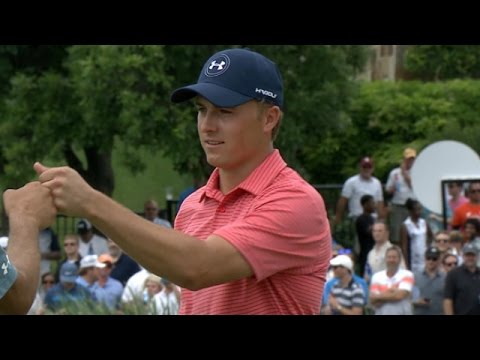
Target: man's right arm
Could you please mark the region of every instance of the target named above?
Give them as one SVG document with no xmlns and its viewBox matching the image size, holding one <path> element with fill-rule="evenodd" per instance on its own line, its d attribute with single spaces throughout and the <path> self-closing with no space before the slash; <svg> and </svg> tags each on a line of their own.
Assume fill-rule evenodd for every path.
<svg viewBox="0 0 480 360">
<path fill-rule="evenodd" d="M 395 193 L 395 177 L 396 169 L 395 169 L 390 172 L 385 188 L 386 192 L 392 195 Z"/>
<path fill-rule="evenodd" d="M 453 300 L 451 299 L 445 298 L 443 302 L 443 305 L 444 315 L 454 315 L 453 302 Z"/>
<path fill-rule="evenodd" d="M 45 189 L 50 189 L 54 197 L 54 203 L 60 212 L 66 215 L 89 218 L 99 230 L 120 246 L 126 253 L 151 272 L 167 278 L 174 283 L 188 289 L 195 290 L 252 276 L 254 271 L 241 253 L 231 243 L 219 236 L 211 235 L 204 241 L 176 230 L 157 225 L 137 215 L 122 205 L 88 185 L 84 179 L 73 169 L 66 167 L 48 169 L 39 164 L 35 164 L 35 168 Z"/>
<path fill-rule="evenodd" d="M 9 220 L 9 241 L 7 253 L 10 261 L 17 270 L 17 278 L 13 285 L 0 300 L 0 314 L 26 314 L 33 302 L 39 282 L 40 256 L 38 241 L 39 231 L 51 225 L 55 221 L 56 212 L 49 190 L 37 182 L 28 184 L 19 190 L 7 190 L 4 194 L 4 204 Z"/>
<path fill-rule="evenodd" d="M 454 315 L 454 305 L 453 300 L 455 296 L 455 287 L 454 272 L 449 272 L 446 277 L 445 281 L 444 290 L 444 296 L 443 305 L 444 315 Z"/>
</svg>

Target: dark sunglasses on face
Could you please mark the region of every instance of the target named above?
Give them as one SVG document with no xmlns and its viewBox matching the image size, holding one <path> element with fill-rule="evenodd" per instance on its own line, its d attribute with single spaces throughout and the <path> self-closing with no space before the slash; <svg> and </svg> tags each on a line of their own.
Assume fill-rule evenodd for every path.
<svg viewBox="0 0 480 360">
<path fill-rule="evenodd" d="M 426 257 L 426 260 L 435 261 L 436 261 L 440 258 L 436 257 Z"/>
<path fill-rule="evenodd" d="M 468 192 L 473 193 L 480 193 L 480 189 L 472 189 Z"/>
<path fill-rule="evenodd" d="M 452 266 L 456 266 L 459 264 L 456 262 L 447 262 L 443 265 L 450 267 Z"/>
</svg>

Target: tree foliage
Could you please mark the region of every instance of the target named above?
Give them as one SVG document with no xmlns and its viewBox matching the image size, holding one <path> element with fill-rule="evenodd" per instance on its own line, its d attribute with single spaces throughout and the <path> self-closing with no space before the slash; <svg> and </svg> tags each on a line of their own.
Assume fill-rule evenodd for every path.
<svg viewBox="0 0 480 360">
<path fill-rule="evenodd" d="M 48 158 L 66 162 L 77 170 L 95 187 L 109 194 L 113 192 L 114 182 L 111 155 L 116 139 L 120 139 L 127 164 L 132 171 L 141 171 L 145 165 L 138 155 L 138 147 L 160 152 L 172 159 L 177 170 L 195 175 L 209 171 L 197 138 L 193 106 L 172 106 L 170 99 L 171 91 L 180 86 L 195 82 L 204 63 L 213 53 L 221 49 L 241 45 L 167 46 L 82 46 L 61 47 L 5 46 L 0 49 L 0 76 L 9 85 L 0 90 L 4 101 L 0 105 L 0 135 L 3 140 L 0 148 L 4 175 L 12 182 L 19 184 L 31 178 L 31 166 L 34 161 Z M 251 46 L 277 62 L 284 76 L 286 101 L 286 114 L 277 144 L 286 158 L 296 168 L 308 176 L 310 170 L 302 165 L 312 148 L 320 145 L 327 131 L 344 127 L 347 120 L 346 111 L 355 88 L 352 78 L 365 61 L 367 52 L 363 46 Z"/>
<path fill-rule="evenodd" d="M 375 175 L 385 182 L 390 169 L 399 165 L 403 149 L 407 146 L 412 146 L 419 150 L 433 142 L 448 139 L 464 142 L 480 153 L 480 127 L 478 122 L 480 111 L 480 82 L 475 80 L 455 80 L 455 81 L 431 83 L 411 82 L 376 82 L 363 84 L 359 94 L 354 100 L 350 109 L 350 125 L 340 131 L 330 131 L 320 146 L 312 150 L 307 164 L 316 183 L 334 182 L 341 183 L 348 177 L 358 172 L 358 161 L 362 156 L 369 155 L 374 157 L 376 165 Z"/>
<path fill-rule="evenodd" d="M 405 59 L 405 68 L 421 79 L 426 80 L 442 80 L 471 78 L 480 79 L 480 45 L 412 45 L 407 49 Z"/>
</svg>

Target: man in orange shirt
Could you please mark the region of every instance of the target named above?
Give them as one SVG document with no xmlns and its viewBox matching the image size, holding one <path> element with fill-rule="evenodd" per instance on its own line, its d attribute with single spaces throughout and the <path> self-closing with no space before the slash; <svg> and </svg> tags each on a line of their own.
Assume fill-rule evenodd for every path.
<svg viewBox="0 0 480 360">
<path fill-rule="evenodd" d="M 283 81 L 276 64 L 259 53 L 244 49 L 228 49 L 215 54 L 206 61 L 196 84 L 176 90 L 172 95 L 172 101 L 180 103 L 194 98 L 198 112 L 197 127 L 200 140 L 208 161 L 215 169 L 206 185 L 195 192 L 184 202 L 175 222 L 175 230 L 159 227 L 141 218 L 103 194 L 91 188 L 74 170 L 67 167 L 49 169 L 37 162 L 34 166 L 41 182 L 52 190 L 57 208 L 64 214 L 91 219 L 93 224 L 147 269 L 183 287 L 180 314 L 318 314 L 327 270 L 331 254 L 331 235 L 324 202 L 319 193 L 286 164 L 273 144 L 283 116 Z"/>
<path fill-rule="evenodd" d="M 452 225 L 453 229 L 461 229 L 463 230 L 465 223 L 468 218 L 480 218 L 480 182 L 476 181 L 469 184 L 468 193 L 469 202 L 465 203 L 461 205 L 455 209 L 452 221 Z"/>
</svg>

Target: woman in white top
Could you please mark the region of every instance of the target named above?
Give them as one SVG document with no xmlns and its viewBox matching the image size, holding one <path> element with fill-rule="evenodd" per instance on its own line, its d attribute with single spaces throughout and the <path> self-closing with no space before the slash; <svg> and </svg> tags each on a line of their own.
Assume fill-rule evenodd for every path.
<svg viewBox="0 0 480 360">
<path fill-rule="evenodd" d="M 431 243 L 433 236 L 432 232 L 425 219 L 421 218 L 422 208 L 421 204 L 417 200 L 407 199 L 406 206 L 410 216 L 404 221 L 401 227 L 400 238 L 400 242 L 404 255 L 405 255 L 407 268 L 415 272 L 424 270 L 425 262 L 424 255 L 428 245 Z"/>
</svg>

